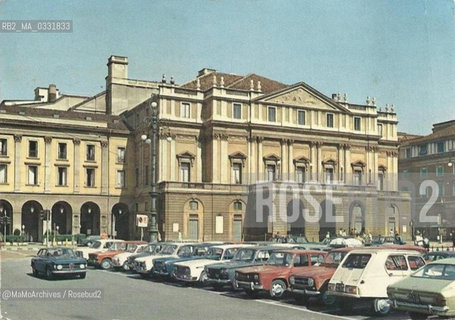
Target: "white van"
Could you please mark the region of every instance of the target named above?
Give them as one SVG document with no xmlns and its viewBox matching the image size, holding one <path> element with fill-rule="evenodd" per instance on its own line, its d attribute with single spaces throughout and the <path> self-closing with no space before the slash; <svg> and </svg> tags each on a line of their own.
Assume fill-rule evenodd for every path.
<svg viewBox="0 0 455 320">
<path fill-rule="evenodd" d="M 420 253 L 412 250 L 405 250 L 372 248 L 370 249 L 359 249 L 349 252 L 340 264 L 331 279 L 328 286 L 328 294 L 340 297 L 341 301 L 340 306 L 347 311 L 352 308 L 353 303 L 352 299 L 366 299 L 372 302 L 375 312 L 379 313 L 383 315 L 388 314 L 391 308 L 391 302 L 388 298 L 387 293 L 387 286 L 394 283 L 410 274 L 426 264 Z"/>
</svg>

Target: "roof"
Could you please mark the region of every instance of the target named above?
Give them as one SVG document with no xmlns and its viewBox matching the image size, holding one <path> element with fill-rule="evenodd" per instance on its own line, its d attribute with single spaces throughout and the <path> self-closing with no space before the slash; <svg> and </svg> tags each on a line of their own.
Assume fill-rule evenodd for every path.
<svg viewBox="0 0 455 320">
<path fill-rule="evenodd" d="M 259 80 L 261 83 L 261 91 L 265 94 L 280 90 L 289 86 L 280 82 L 255 74 L 249 74 L 245 76 L 216 72 L 217 71 L 208 73 L 197 78 L 180 86 L 181 88 L 190 89 L 197 89 L 197 84 L 198 78 L 200 83 L 200 90 L 205 91 L 209 89 L 213 86 L 213 76 L 217 76 L 216 77 L 217 86 L 220 86 L 221 81 L 221 77 L 223 77 L 224 83 L 225 88 L 241 90 L 250 90 L 251 86 L 251 80 L 253 80 L 254 86 L 254 90 L 257 90 L 258 82 Z"/>
<path fill-rule="evenodd" d="M 436 124 L 435 126 L 434 124 L 433 133 L 430 134 L 425 136 L 412 137 L 412 136 L 408 139 L 402 139 L 401 142 L 406 142 L 406 144 L 415 144 L 434 141 L 443 139 L 449 137 L 454 137 L 455 135 L 455 121 L 451 121 L 446 123 L 448 124 L 439 128 Z"/>
</svg>

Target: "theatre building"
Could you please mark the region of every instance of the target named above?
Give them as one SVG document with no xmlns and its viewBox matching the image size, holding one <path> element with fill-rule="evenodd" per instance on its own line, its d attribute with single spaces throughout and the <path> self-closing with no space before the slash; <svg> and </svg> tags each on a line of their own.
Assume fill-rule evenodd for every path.
<svg viewBox="0 0 455 320">
<path fill-rule="evenodd" d="M 110 56 L 105 90 L 92 97 L 77 96 L 60 93 L 55 85 L 35 89 L 35 99 L 30 101 L 5 100 L 0 105 L 0 214 L 12 217 L 7 233 L 21 232 L 34 241 L 41 240 L 45 223 L 39 217 L 40 210 L 51 210 L 50 226 L 62 234 L 97 234 L 104 232 L 119 238 L 137 238 L 140 232 L 135 223 L 136 214 L 151 214 L 151 185 L 153 181 L 152 155 L 157 157 L 156 179 L 158 196 L 156 220 L 161 239 L 172 240 L 176 239 L 205 241 L 220 240 L 264 239 L 274 233 L 301 235 L 316 241 L 343 228 L 354 233 L 388 234 L 396 232 L 410 238 L 410 193 L 398 191 L 398 151 L 397 118 L 394 107 L 379 109 L 373 97 L 362 104 L 351 104 L 345 94 L 325 95 L 303 82 L 289 85 L 255 74 L 235 75 L 204 68 L 190 81 L 181 85 L 163 75 L 159 82 L 128 79 L 128 61 L 126 57 Z M 158 114 L 157 146 L 143 142 L 142 136 L 153 137 L 150 122 L 153 102 L 157 104 Z"/>
</svg>

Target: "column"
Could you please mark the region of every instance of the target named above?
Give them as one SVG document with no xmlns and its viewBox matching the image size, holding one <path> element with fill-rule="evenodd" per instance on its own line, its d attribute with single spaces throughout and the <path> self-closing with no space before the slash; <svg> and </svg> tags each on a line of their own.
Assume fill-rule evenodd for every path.
<svg viewBox="0 0 455 320">
<path fill-rule="evenodd" d="M 228 161 L 228 135 L 223 134 L 221 137 L 220 143 L 221 147 L 219 167 L 220 173 L 220 179 L 221 183 L 230 183 L 230 181 L 228 181 L 228 172 L 230 172 L 230 164 Z"/>
<path fill-rule="evenodd" d="M 73 157 L 73 169 L 72 167 L 73 173 L 73 192 L 75 193 L 79 193 L 80 189 L 80 146 L 81 140 L 78 138 L 74 138 L 73 141 L 74 150 Z M 68 174 L 70 173 L 69 171 Z"/>
<path fill-rule="evenodd" d="M 252 142 L 250 138 L 247 138 L 247 175 L 244 174 L 244 178 L 246 178 L 246 183 L 248 184 L 252 183 L 249 181 L 251 181 L 252 163 Z"/>
<path fill-rule="evenodd" d="M 348 184 L 352 184 L 352 176 L 351 157 L 351 152 L 350 150 L 351 146 L 347 144 L 346 146 L 345 144 L 345 182 Z"/>
<path fill-rule="evenodd" d="M 310 175 L 309 179 L 310 181 L 314 181 L 316 178 L 317 162 L 316 155 L 316 147 L 314 142 L 310 142 L 310 162 L 311 160 L 310 167 Z"/>
<path fill-rule="evenodd" d="M 201 147 L 202 141 L 199 137 L 195 137 L 197 148 L 196 162 L 197 166 L 197 178 L 196 182 L 202 182 L 202 151 Z"/>
<path fill-rule="evenodd" d="M 392 163 L 393 173 L 392 171 L 393 178 L 392 191 L 397 191 L 398 189 L 398 152 L 394 151 L 392 154 Z"/>
<path fill-rule="evenodd" d="M 378 149 L 376 146 L 374 152 L 373 158 L 374 156 L 374 165 L 375 179 L 377 182 L 378 174 L 378 165 L 379 167 L 378 160 Z M 386 174 L 388 173 L 384 173 L 385 177 L 384 175 L 383 179 L 386 180 Z"/>
<path fill-rule="evenodd" d="M 251 147 L 251 152 L 249 156 L 250 158 L 249 180 L 249 184 L 251 184 L 256 183 L 258 176 L 257 177 L 258 170 L 256 165 L 257 163 L 257 157 L 256 159 L 257 150 L 256 139 L 254 138 L 249 138 L 250 143 Z"/>
<path fill-rule="evenodd" d="M 337 178 L 339 182 L 343 181 L 344 180 L 342 174 L 342 168 L 344 167 L 343 150 L 342 144 L 338 144 L 337 148 L 337 152 L 338 172 L 338 176 Z"/>
<path fill-rule="evenodd" d="M 257 180 L 265 180 L 264 164 L 263 160 L 262 147 L 263 137 L 257 137 L 257 145 L 258 149 L 257 162 Z"/>
<path fill-rule="evenodd" d="M 44 192 L 47 193 L 51 192 L 50 187 L 50 182 L 51 170 L 50 166 L 51 150 L 52 137 L 47 136 L 45 137 L 44 138 L 45 144 L 44 165 Z"/>
<path fill-rule="evenodd" d="M 212 137 L 212 142 L 211 142 L 213 147 L 212 158 L 212 182 L 215 183 L 220 183 L 219 174 L 218 176 L 219 166 L 219 162 L 218 158 L 221 151 L 218 146 L 218 142 L 220 138 L 220 134 L 215 133 Z"/>
<path fill-rule="evenodd" d="M 22 168 L 23 168 L 21 161 L 21 147 L 22 135 L 14 135 L 15 145 L 15 154 L 14 175 L 14 191 L 16 192 L 20 192 L 21 186 L 21 173 L 23 172 Z"/>
<path fill-rule="evenodd" d="M 367 146 L 369 147 L 365 147 L 366 161 L 366 167 L 365 169 L 366 183 L 364 184 L 368 185 L 372 183 L 372 172 L 370 176 L 371 165 L 370 158 L 370 153 L 371 147 Z"/>
<path fill-rule="evenodd" d="M 175 140 L 176 136 L 174 134 L 170 143 L 170 180 L 173 181 L 177 181 L 176 176 L 176 170 L 178 173 L 178 169 L 176 167 L 176 155 Z"/>
<path fill-rule="evenodd" d="M 288 140 L 288 176 L 290 180 L 294 181 L 295 179 L 294 175 L 292 174 L 294 173 L 293 162 L 294 155 L 293 154 L 293 140 Z"/>
<path fill-rule="evenodd" d="M 317 167 L 316 165 L 317 171 L 317 179 L 319 182 L 323 182 L 322 161 L 322 144 L 321 142 L 317 142 L 316 144 L 317 154 Z"/>
<path fill-rule="evenodd" d="M 109 150 L 108 145 L 109 147 L 109 142 L 107 141 L 101 141 L 101 194 L 105 195 L 109 193 Z"/>
<path fill-rule="evenodd" d="M 281 139 L 280 143 L 281 155 L 281 169 L 280 176 L 281 180 L 284 180 L 288 178 L 287 175 L 288 173 L 287 166 L 286 145 L 287 143 L 285 139 Z"/>
</svg>

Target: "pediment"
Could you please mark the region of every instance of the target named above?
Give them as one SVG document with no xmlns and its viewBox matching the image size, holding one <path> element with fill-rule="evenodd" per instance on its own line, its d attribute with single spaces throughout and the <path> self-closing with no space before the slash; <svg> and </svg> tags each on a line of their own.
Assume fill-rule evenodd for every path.
<svg viewBox="0 0 455 320">
<path fill-rule="evenodd" d="M 302 83 L 291 88 L 288 88 L 262 98 L 260 100 L 265 103 L 270 104 L 279 104 L 295 106 L 304 107 L 328 111 L 339 111 L 347 113 L 350 113 L 348 109 L 312 88 Z"/>
</svg>

